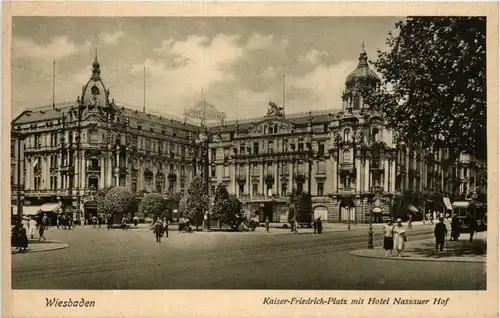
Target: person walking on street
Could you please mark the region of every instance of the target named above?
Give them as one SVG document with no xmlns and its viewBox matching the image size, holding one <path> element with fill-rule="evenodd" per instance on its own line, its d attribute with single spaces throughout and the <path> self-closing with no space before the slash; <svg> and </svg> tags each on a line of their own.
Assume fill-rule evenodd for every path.
<svg viewBox="0 0 500 318">
<path fill-rule="evenodd" d="M 125 216 L 124 215 L 121 222 L 122 230 L 122 231 L 127 229 L 127 220 Z"/>
<path fill-rule="evenodd" d="M 56 224 L 58 230 L 61 222 L 61 216 L 62 215 L 58 214 L 56 220 Z"/>
<path fill-rule="evenodd" d="M 396 226 L 394 226 L 394 231 L 393 229 L 394 237 L 394 249 L 397 250 L 398 256 L 398 257 L 402 257 L 402 252 L 404 249 L 406 238 L 406 231 L 403 225 L 402 224 L 402 220 L 403 219 L 399 218 L 396 221 Z"/>
<path fill-rule="evenodd" d="M 408 217 L 408 228 L 411 229 L 412 229 L 412 214 L 409 214 Z"/>
<path fill-rule="evenodd" d="M 107 218 L 107 229 L 110 230 L 112 229 L 112 223 L 113 221 L 112 216 L 110 213 Z"/>
<path fill-rule="evenodd" d="M 39 229 L 39 241 L 43 238 L 45 240 L 47 239 L 44 236 L 44 232 L 45 228 L 44 224 L 40 224 Z"/>
<path fill-rule="evenodd" d="M 476 231 L 477 224 L 475 219 L 471 216 L 469 216 L 469 220 L 470 235 L 469 242 L 473 243 L 473 238 Z"/>
<path fill-rule="evenodd" d="M 165 235 L 167 239 L 169 234 L 168 231 L 168 222 L 167 218 L 164 218 L 163 221 L 163 230 L 165 234 Z"/>
<path fill-rule="evenodd" d="M 32 217 L 29 221 L 28 226 L 29 234 L 31 238 L 32 239 L 33 239 L 36 232 L 37 223 L 35 219 L 35 218 Z"/>
<path fill-rule="evenodd" d="M 434 231 L 434 235 L 436 240 L 436 251 L 443 251 L 444 247 L 445 240 L 447 235 L 447 229 L 443 218 L 439 218 L 439 220 L 435 227 Z"/>
<path fill-rule="evenodd" d="M 23 225 L 19 230 L 19 240 L 20 252 L 27 252 L 28 242 L 27 232 L 25 227 Z"/>
<path fill-rule="evenodd" d="M 270 224 L 268 216 L 267 218 L 266 216 L 265 223 L 266 232 L 269 233 L 269 228 Z"/>
<path fill-rule="evenodd" d="M 456 215 L 453 215 L 451 223 L 451 234 L 450 241 L 458 241 L 458 240 L 460 233 L 460 221 Z"/>
<path fill-rule="evenodd" d="M 156 241 L 157 243 L 161 243 L 161 238 L 163 229 L 162 228 L 162 224 L 158 218 L 154 226 L 154 232 L 156 237 Z"/>
<path fill-rule="evenodd" d="M 318 233 L 317 232 L 317 230 L 318 224 L 316 219 L 314 219 L 313 222 L 314 234 Z"/>
<path fill-rule="evenodd" d="M 383 226 L 384 236 L 383 247 L 385 251 L 385 257 L 392 257 L 392 252 L 394 248 L 394 226 L 391 219 L 389 219 L 387 223 Z"/>
<path fill-rule="evenodd" d="M 317 225 L 318 227 L 317 232 L 318 234 L 322 234 L 322 230 L 323 230 L 321 217 L 318 217 L 317 221 L 318 225 Z"/>
</svg>

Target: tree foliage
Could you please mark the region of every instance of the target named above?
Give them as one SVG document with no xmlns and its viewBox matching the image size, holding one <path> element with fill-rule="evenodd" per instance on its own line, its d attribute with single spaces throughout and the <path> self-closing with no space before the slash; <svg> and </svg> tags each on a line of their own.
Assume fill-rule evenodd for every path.
<svg viewBox="0 0 500 318">
<path fill-rule="evenodd" d="M 105 187 L 96 191 L 96 195 L 95 197 L 97 205 L 97 209 L 99 213 L 100 213 L 108 214 L 112 212 L 106 210 L 105 208 L 104 201 L 106 194 L 114 187 Z"/>
<path fill-rule="evenodd" d="M 290 201 L 294 206 L 293 212 L 289 213 L 288 217 L 289 221 L 295 216 L 298 222 L 311 222 L 312 204 L 311 197 L 305 192 L 301 190 L 297 189 L 293 189 L 292 193 L 290 195 Z"/>
<path fill-rule="evenodd" d="M 368 104 L 382 112 L 390 127 L 395 133 L 396 141 L 408 141 L 428 149 L 448 148 L 454 158 L 464 151 L 468 151 L 479 159 L 486 159 L 486 17 L 412 17 L 396 23 L 397 35 L 390 34 L 386 42 L 390 49 L 386 52 L 378 52 L 378 60 L 374 63 L 377 70 L 382 76 L 382 84 L 377 91 L 364 96 Z"/>
<path fill-rule="evenodd" d="M 208 198 L 206 194 L 205 184 L 201 176 L 197 176 L 192 179 L 187 192 L 188 197 L 185 208 L 186 216 L 188 218 L 197 226 L 200 224 L 203 219 L 204 213 L 206 209 L 208 201 Z"/>
<path fill-rule="evenodd" d="M 103 204 L 103 208 L 106 212 L 115 216 L 125 215 L 129 217 L 133 216 L 137 210 L 137 202 L 133 193 L 127 189 L 122 187 L 114 187 L 107 192 L 104 198 Z"/>
<path fill-rule="evenodd" d="M 223 184 L 219 184 L 216 189 L 214 199 L 214 205 L 212 209 L 211 214 L 216 218 L 220 220 L 220 222 L 228 224 L 234 227 L 238 226 L 241 220 L 240 216 L 241 210 L 241 203 L 238 198 L 234 195 L 229 195 L 227 188 Z"/>
<path fill-rule="evenodd" d="M 139 206 L 139 212 L 144 214 L 144 216 L 148 215 L 152 215 L 154 220 L 158 218 L 168 217 L 167 212 L 168 206 L 162 195 L 154 193 L 152 193 L 143 197 L 143 198 Z"/>
</svg>

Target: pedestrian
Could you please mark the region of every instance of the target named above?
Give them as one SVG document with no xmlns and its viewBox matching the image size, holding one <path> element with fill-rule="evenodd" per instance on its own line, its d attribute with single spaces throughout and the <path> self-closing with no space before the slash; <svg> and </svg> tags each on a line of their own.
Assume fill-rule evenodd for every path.
<svg viewBox="0 0 500 318">
<path fill-rule="evenodd" d="M 37 224 L 37 223 L 34 217 L 32 217 L 29 221 L 28 228 L 29 234 L 31 238 L 32 239 L 33 239 L 36 232 Z"/>
<path fill-rule="evenodd" d="M 121 224 L 122 228 L 122 231 L 127 229 L 127 220 L 125 216 L 123 216 Z"/>
<path fill-rule="evenodd" d="M 317 224 L 318 228 L 317 230 L 318 234 L 322 234 L 322 230 L 323 230 L 321 217 L 318 217 L 317 221 L 318 225 Z"/>
<path fill-rule="evenodd" d="M 20 241 L 20 229 L 22 226 L 19 220 L 17 220 L 13 228 L 12 227 L 11 238 L 11 246 L 16 247 L 16 250 L 20 250 L 21 246 Z"/>
<path fill-rule="evenodd" d="M 138 222 L 139 220 L 137 216 L 134 216 L 133 221 L 135 227 L 139 226 L 138 225 Z"/>
<path fill-rule="evenodd" d="M 169 234 L 168 231 L 168 222 L 167 218 L 164 218 L 163 221 L 163 229 L 166 237 L 167 239 Z"/>
<path fill-rule="evenodd" d="M 107 219 L 107 229 L 110 230 L 112 229 L 112 224 L 113 220 L 111 214 L 108 214 Z"/>
<path fill-rule="evenodd" d="M 411 229 L 412 229 L 412 214 L 409 214 L 408 217 L 408 228 Z"/>
<path fill-rule="evenodd" d="M 154 233 L 156 238 L 156 242 L 159 243 L 161 243 L 161 239 L 163 228 L 162 230 L 162 225 L 159 219 L 155 222 L 154 229 Z"/>
<path fill-rule="evenodd" d="M 61 222 L 61 216 L 62 215 L 58 214 L 56 220 L 56 224 L 58 230 Z"/>
<path fill-rule="evenodd" d="M 458 241 L 458 240 L 460 233 L 460 221 L 456 215 L 453 215 L 451 222 L 451 234 L 450 241 Z"/>
<path fill-rule="evenodd" d="M 447 235 L 447 229 L 443 218 L 439 218 L 438 222 L 435 227 L 434 232 L 434 234 L 436 242 L 436 251 L 443 251 L 444 247 L 444 243 Z"/>
<path fill-rule="evenodd" d="M 468 219 L 470 231 L 470 235 L 469 242 L 473 242 L 473 238 L 476 231 L 477 225 L 477 223 L 475 219 L 470 215 L 469 214 L 469 219 Z"/>
<path fill-rule="evenodd" d="M 314 234 L 318 233 L 317 232 L 317 230 L 318 224 L 316 219 L 314 219 L 313 222 Z"/>
<path fill-rule="evenodd" d="M 265 221 L 265 225 L 266 231 L 268 234 L 270 229 L 269 219 L 270 218 L 266 217 Z"/>
<path fill-rule="evenodd" d="M 97 224 L 96 220 L 97 220 L 96 216 L 92 216 L 91 220 L 92 224 L 92 228 L 96 228 L 96 222 Z"/>
<path fill-rule="evenodd" d="M 178 230 L 181 234 L 184 230 L 185 224 L 185 220 L 184 218 L 180 218 L 179 221 L 178 226 Z"/>
<path fill-rule="evenodd" d="M 27 232 L 25 227 L 21 227 L 19 230 L 19 241 L 20 251 L 23 252 L 27 252 L 28 242 Z"/>
<path fill-rule="evenodd" d="M 48 230 L 48 218 L 47 214 L 44 214 L 42 218 L 42 220 L 41 224 Z"/>
<path fill-rule="evenodd" d="M 385 251 L 385 257 L 392 257 L 392 253 L 394 246 L 394 226 L 391 219 L 389 219 L 387 223 L 383 227 L 384 235 L 383 248 Z"/>
<path fill-rule="evenodd" d="M 397 250 L 398 256 L 398 257 L 402 257 L 402 251 L 404 250 L 406 238 L 406 232 L 404 227 L 402 224 L 402 220 L 403 219 L 399 218 L 396 221 L 396 225 L 393 230 L 394 236 L 394 249 Z"/>
<path fill-rule="evenodd" d="M 45 241 L 47 239 L 44 237 L 44 233 L 45 227 L 43 224 L 40 224 L 39 229 L 39 241 L 40 241 L 42 237 Z"/>
</svg>

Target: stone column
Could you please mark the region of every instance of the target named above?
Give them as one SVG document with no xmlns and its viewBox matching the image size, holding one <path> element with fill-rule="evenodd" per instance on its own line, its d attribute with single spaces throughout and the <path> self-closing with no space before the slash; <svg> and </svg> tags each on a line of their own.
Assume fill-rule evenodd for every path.
<svg viewBox="0 0 500 318">
<path fill-rule="evenodd" d="M 250 162 L 248 162 L 245 168 L 246 170 L 246 182 L 245 191 L 247 194 L 251 194 L 251 171 Z"/>
<path fill-rule="evenodd" d="M 99 157 L 100 170 L 99 181 L 99 186 L 100 188 L 104 188 L 105 186 L 105 161 L 106 159 L 102 152 Z"/>
<path fill-rule="evenodd" d="M 288 163 L 289 168 L 288 170 L 289 174 L 288 187 L 287 191 L 291 193 L 294 187 L 294 185 L 293 178 L 294 180 L 293 173 L 294 173 L 293 168 L 293 163 L 291 162 Z"/>
<path fill-rule="evenodd" d="M 396 185 L 396 160 L 394 159 L 391 164 L 391 173 L 393 183 L 392 181 L 391 185 L 391 193 L 395 193 Z"/>
<path fill-rule="evenodd" d="M 82 158 L 81 163 L 81 171 L 80 169 L 81 177 L 81 183 L 80 190 L 83 195 L 84 193 L 84 191 L 83 190 L 87 188 L 87 181 L 86 183 L 87 175 L 86 176 L 87 161 L 85 155 L 85 151 L 82 151 L 81 158 Z"/>
<path fill-rule="evenodd" d="M 385 192 L 389 191 L 389 163 L 387 158 L 385 158 L 384 161 L 384 190 Z"/>
<path fill-rule="evenodd" d="M 259 192 L 265 196 L 267 195 L 266 191 L 264 187 L 264 183 L 265 167 L 265 163 L 263 162 L 260 166 L 260 190 Z"/>
<path fill-rule="evenodd" d="M 360 160 L 359 158 L 355 158 L 356 172 L 357 176 L 356 177 L 356 192 L 359 193 L 361 189 L 361 169 Z"/>
<path fill-rule="evenodd" d="M 73 177 L 73 189 L 78 189 L 79 187 L 79 181 L 81 177 L 81 175 L 78 175 L 81 165 L 81 159 L 79 155 L 78 151 L 75 150 L 74 153 L 74 171 L 75 173 Z M 76 193 L 76 190 L 75 192 L 72 193 Z"/>
<path fill-rule="evenodd" d="M 60 151 L 57 156 L 58 163 L 57 165 L 58 169 L 57 178 L 57 188 L 58 190 L 62 189 L 62 174 L 60 170 L 60 169 L 62 165 L 62 154 Z M 28 169 L 27 168 L 26 174 L 28 173 Z"/>
<path fill-rule="evenodd" d="M 279 161 L 276 161 L 274 167 L 274 178 L 275 176 L 274 185 L 274 190 L 276 194 L 276 195 L 280 195 L 279 188 Z"/>
<path fill-rule="evenodd" d="M 338 190 L 338 172 L 337 170 L 338 166 L 338 162 L 339 158 L 336 158 L 334 154 L 332 157 L 333 157 L 332 165 L 333 165 L 332 169 L 333 173 L 333 193 L 336 193 Z"/>
<path fill-rule="evenodd" d="M 114 181 L 117 183 L 115 183 L 118 188 L 119 184 L 119 180 L 120 174 L 116 169 L 120 167 L 120 164 L 119 151 L 117 151 L 116 156 L 116 167 L 112 170 L 116 170 L 114 172 L 116 180 Z"/>
<path fill-rule="evenodd" d="M 369 159 L 365 159 L 365 174 L 364 178 L 365 182 L 365 188 L 364 186 L 365 192 L 370 192 L 371 183 L 370 180 L 370 161 Z"/>
<path fill-rule="evenodd" d="M 110 152 L 107 157 L 107 180 L 106 182 L 107 186 L 112 186 L 113 184 L 113 172 L 112 157 L 112 153 Z"/>
</svg>

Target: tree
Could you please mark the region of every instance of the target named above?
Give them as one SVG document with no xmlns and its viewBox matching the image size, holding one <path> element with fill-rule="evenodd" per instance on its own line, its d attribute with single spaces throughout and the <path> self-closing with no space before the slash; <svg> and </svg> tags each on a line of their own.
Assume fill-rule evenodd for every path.
<svg viewBox="0 0 500 318">
<path fill-rule="evenodd" d="M 112 215 L 114 219 L 117 219 L 126 216 L 130 218 L 134 215 L 137 210 L 137 202 L 133 193 L 127 189 L 122 187 L 114 187 L 107 192 L 104 199 L 103 204 L 103 210 Z"/>
<path fill-rule="evenodd" d="M 154 221 L 159 218 L 167 217 L 167 205 L 162 195 L 156 193 L 152 193 L 143 197 L 143 198 L 139 206 L 139 212 L 144 214 L 144 216 L 148 215 L 152 215 Z"/>
<path fill-rule="evenodd" d="M 296 218 L 298 222 L 311 222 L 311 214 L 312 204 L 311 197 L 305 192 L 301 190 L 297 189 L 293 189 L 292 193 L 290 195 L 290 201 L 294 206 L 293 213 L 289 213 L 288 218 L 290 222 L 293 217 L 297 217 Z"/>
<path fill-rule="evenodd" d="M 219 183 L 216 188 L 214 196 L 214 203 L 213 207 L 211 211 L 211 215 L 215 218 L 219 220 L 219 226 L 221 229 L 222 223 L 226 221 L 226 217 L 227 211 L 226 212 L 227 205 L 227 201 L 229 197 L 229 194 L 226 187 L 221 183 Z"/>
<path fill-rule="evenodd" d="M 186 201 L 186 215 L 192 223 L 196 225 L 197 230 L 201 220 L 203 220 L 204 213 L 207 207 L 208 199 L 206 192 L 205 185 L 202 176 L 197 176 L 192 179 L 188 189 L 187 193 L 189 197 Z"/>
<path fill-rule="evenodd" d="M 183 218 L 187 217 L 187 203 L 189 199 L 189 195 L 187 194 L 186 194 L 180 199 L 179 204 L 178 212 L 179 218 Z"/>
<path fill-rule="evenodd" d="M 425 149 L 449 149 L 454 160 L 463 150 L 483 161 L 486 157 L 486 17 L 412 17 L 396 23 L 397 35 L 390 34 L 386 42 L 390 49 L 386 52 L 378 52 L 378 60 L 374 63 L 377 70 L 382 76 L 382 85 L 374 92 L 364 91 L 366 102 L 375 109 L 381 111 L 389 127 L 394 131 L 397 142 L 405 141 L 421 146 Z"/>
<path fill-rule="evenodd" d="M 104 200 L 106 195 L 113 187 L 105 187 L 96 191 L 96 197 L 97 209 L 99 213 L 109 214 L 110 212 L 111 211 L 106 211 L 104 204 Z"/>
</svg>

